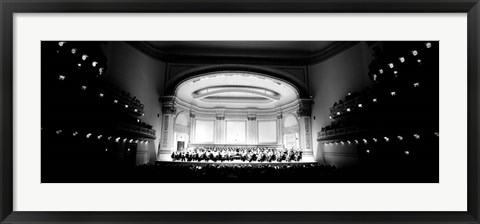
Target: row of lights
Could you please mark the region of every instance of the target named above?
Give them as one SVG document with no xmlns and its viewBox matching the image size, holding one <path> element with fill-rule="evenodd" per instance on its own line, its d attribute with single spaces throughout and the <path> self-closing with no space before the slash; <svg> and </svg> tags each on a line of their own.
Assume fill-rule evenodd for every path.
<svg viewBox="0 0 480 224">
<path fill-rule="evenodd" d="M 392 97 L 397 95 L 397 91 L 394 91 L 390 92 L 390 94 Z M 412 85 L 416 88 L 417 88 L 421 85 L 419 84 L 421 83 L 417 82 Z M 351 112 L 352 109 L 351 108 L 347 108 L 344 113 L 347 112 Z M 378 100 L 377 98 L 373 98 L 372 101 L 373 102 L 375 103 L 379 101 Z M 358 108 L 363 108 L 363 104 L 357 104 Z M 338 116 L 342 114 L 341 112 L 336 112 L 337 117 Z M 333 119 L 332 116 L 329 116 L 330 119 Z"/>
<path fill-rule="evenodd" d="M 368 140 L 364 138 L 360 141 L 359 140 L 355 140 L 349 141 L 351 140 L 343 141 L 337 141 L 326 143 L 322 143 L 325 145 L 336 145 L 340 144 L 342 145 L 349 144 L 349 145 L 354 143 L 357 144 L 361 144 L 361 141 L 365 144 L 368 144 Z M 400 141 L 403 141 L 404 137 L 399 135 L 395 137 Z M 382 139 L 386 142 L 390 142 L 390 138 L 386 136 Z M 418 134 L 413 134 L 413 137 L 418 140 L 419 138 L 420 140 L 420 135 Z M 372 140 L 375 144 L 376 143 L 380 141 L 376 138 L 372 138 Z M 439 133 L 438 132 L 434 132 L 434 135 L 438 137 L 439 137 Z"/>
<path fill-rule="evenodd" d="M 109 137 L 104 138 L 108 140 L 113 140 L 118 143 L 118 142 L 122 141 L 124 142 L 135 143 L 148 144 L 148 141 L 145 140 L 131 139 L 119 137 L 115 138 L 113 136 L 109 136 Z M 88 139 L 90 139 L 94 137 L 92 133 L 88 133 L 84 136 Z M 71 135 L 75 137 L 80 135 L 78 131 L 74 131 Z M 97 140 L 100 140 L 105 137 L 101 134 L 97 136 L 96 137 Z M 63 133 L 63 130 L 57 130 L 55 134 L 59 135 Z"/>
<path fill-rule="evenodd" d="M 65 76 L 61 75 L 60 74 L 58 79 L 62 81 L 65 79 Z M 86 85 L 82 85 L 81 88 L 81 90 L 86 91 L 87 87 Z M 106 95 L 105 94 L 100 92 L 99 95 L 100 98 L 102 98 Z M 113 102 L 115 104 L 117 104 L 119 101 L 116 99 L 114 99 Z M 129 105 L 127 104 L 125 104 L 124 108 L 129 108 Z M 134 109 L 134 112 L 138 112 L 138 109 Z M 144 116 L 144 114 L 143 112 L 141 116 Z"/>
<path fill-rule="evenodd" d="M 413 50 L 409 52 L 415 57 L 419 54 L 417 50 Z M 399 63 L 404 63 L 406 61 L 405 57 L 400 57 L 397 59 L 401 62 Z M 390 69 L 393 69 L 395 66 L 396 65 L 392 62 L 387 64 Z M 425 43 L 425 45 L 427 49 L 432 47 L 432 44 L 429 42 Z M 383 75 L 384 71 L 383 69 L 379 69 L 378 72 Z M 374 77 L 374 81 L 376 81 L 377 75 L 375 74 L 372 76 Z M 421 63 L 422 62 L 421 59 L 417 59 L 417 63 Z M 399 71 L 394 71 L 395 76 L 398 72 Z"/>
<path fill-rule="evenodd" d="M 82 61 L 86 61 L 89 57 L 87 54 L 83 54 L 81 57 Z M 105 68 L 101 67 L 98 69 L 99 75 L 102 75 L 104 73 L 104 69 Z M 94 61 L 93 60 L 91 64 L 95 69 L 99 63 L 100 62 Z M 76 54 L 78 50 L 77 48 L 73 48 L 69 51 L 73 54 Z M 61 47 L 63 47 L 63 45 L 67 42 L 60 42 L 57 44 Z M 78 63 L 77 66 L 80 68 L 82 65 L 82 63 Z"/>
</svg>

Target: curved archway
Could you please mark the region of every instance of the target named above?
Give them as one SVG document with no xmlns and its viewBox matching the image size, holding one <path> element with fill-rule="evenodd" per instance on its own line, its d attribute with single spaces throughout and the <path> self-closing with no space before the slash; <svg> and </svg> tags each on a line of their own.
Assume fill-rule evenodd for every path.
<svg viewBox="0 0 480 224">
<path fill-rule="evenodd" d="M 214 65 L 202 66 L 188 69 L 177 74 L 170 79 L 166 84 L 165 95 L 173 95 L 179 84 L 188 79 L 199 77 L 206 74 L 220 72 L 234 72 L 253 73 L 260 74 L 267 77 L 278 79 L 291 85 L 296 89 L 299 94 L 299 98 L 309 98 L 308 90 L 304 84 L 298 79 L 292 75 L 286 72 L 276 69 L 267 67 L 250 65 L 232 64 L 226 64 L 224 65 Z"/>
</svg>

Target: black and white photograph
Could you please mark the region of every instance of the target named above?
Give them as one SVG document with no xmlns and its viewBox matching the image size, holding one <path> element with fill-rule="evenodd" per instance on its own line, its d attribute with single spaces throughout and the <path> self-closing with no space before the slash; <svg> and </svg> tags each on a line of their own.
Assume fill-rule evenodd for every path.
<svg viewBox="0 0 480 224">
<path fill-rule="evenodd" d="M 370 40 L 366 41 L 218 41 L 87 41 L 60 40 L 56 41 L 41 41 L 41 173 L 41 183 L 439 183 L 439 40 L 399 41 Z"/>
</svg>

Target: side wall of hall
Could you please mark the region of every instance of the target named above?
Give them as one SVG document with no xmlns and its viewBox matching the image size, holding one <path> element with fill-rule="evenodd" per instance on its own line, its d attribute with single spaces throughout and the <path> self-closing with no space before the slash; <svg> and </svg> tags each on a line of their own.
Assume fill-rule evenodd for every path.
<svg viewBox="0 0 480 224">
<path fill-rule="evenodd" d="M 361 91 L 373 83 L 368 76 L 369 65 L 373 58 L 372 51 L 365 42 L 361 42 L 356 45 L 348 49 L 325 61 L 315 64 L 309 66 L 309 87 L 313 98 L 312 113 L 312 126 L 313 150 L 316 161 L 324 162 L 338 166 L 348 165 L 357 162 L 356 147 L 346 145 L 330 146 L 325 148 L 316 141 L 317 133 L 320 132 L 321 128 L 330 124 L 329 113 L 329 109 L 337 101 L 344 98 L 349 92 L 357 92 Z"/>
<path fill-rule="evenodd" d="M 107 72 L 104 76 L 105 80 L 116 87 L 126 91 L 132 96 L 136 96 L 144 106 L 144 116 L 140 117 L 141 121 L 151 125 L 156 132 L 156 137 L 154 141 L 149 141 L 148 145 L 137 143 L 137 149 L 136 164 L 152 163 L 156 158 L 156 154 L 158 150 L 159 140 L 161 137 L 161 120 L 162 114 L 160 98 L 163 94 L 165 78 L 165 63 L 147 56 L 124 42 L 109 42 L 105 49 L 108 60 L 108 68 Z"/>
</svg>

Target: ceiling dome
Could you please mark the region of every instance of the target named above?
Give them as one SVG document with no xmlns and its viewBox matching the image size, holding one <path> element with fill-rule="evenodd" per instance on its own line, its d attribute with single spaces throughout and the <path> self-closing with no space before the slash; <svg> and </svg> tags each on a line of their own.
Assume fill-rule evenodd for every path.
<svg viewBox="0 0 480 224">
<path fill-rule="evenodd" d="M 271 109 L 285 105 L 294 101 L 299 98 L 297 90 L 291 85 L 281 80 L 258 74 L 243 72 L 219 72 L 211 74 L 207 74 L 197 77 L 189 79 L 181 83 L 176 89 L 175 94 L 178 99 L 185 103 L 206 109 L 239 109 L 243 108 L 254 109 Z"/>
</svg>

